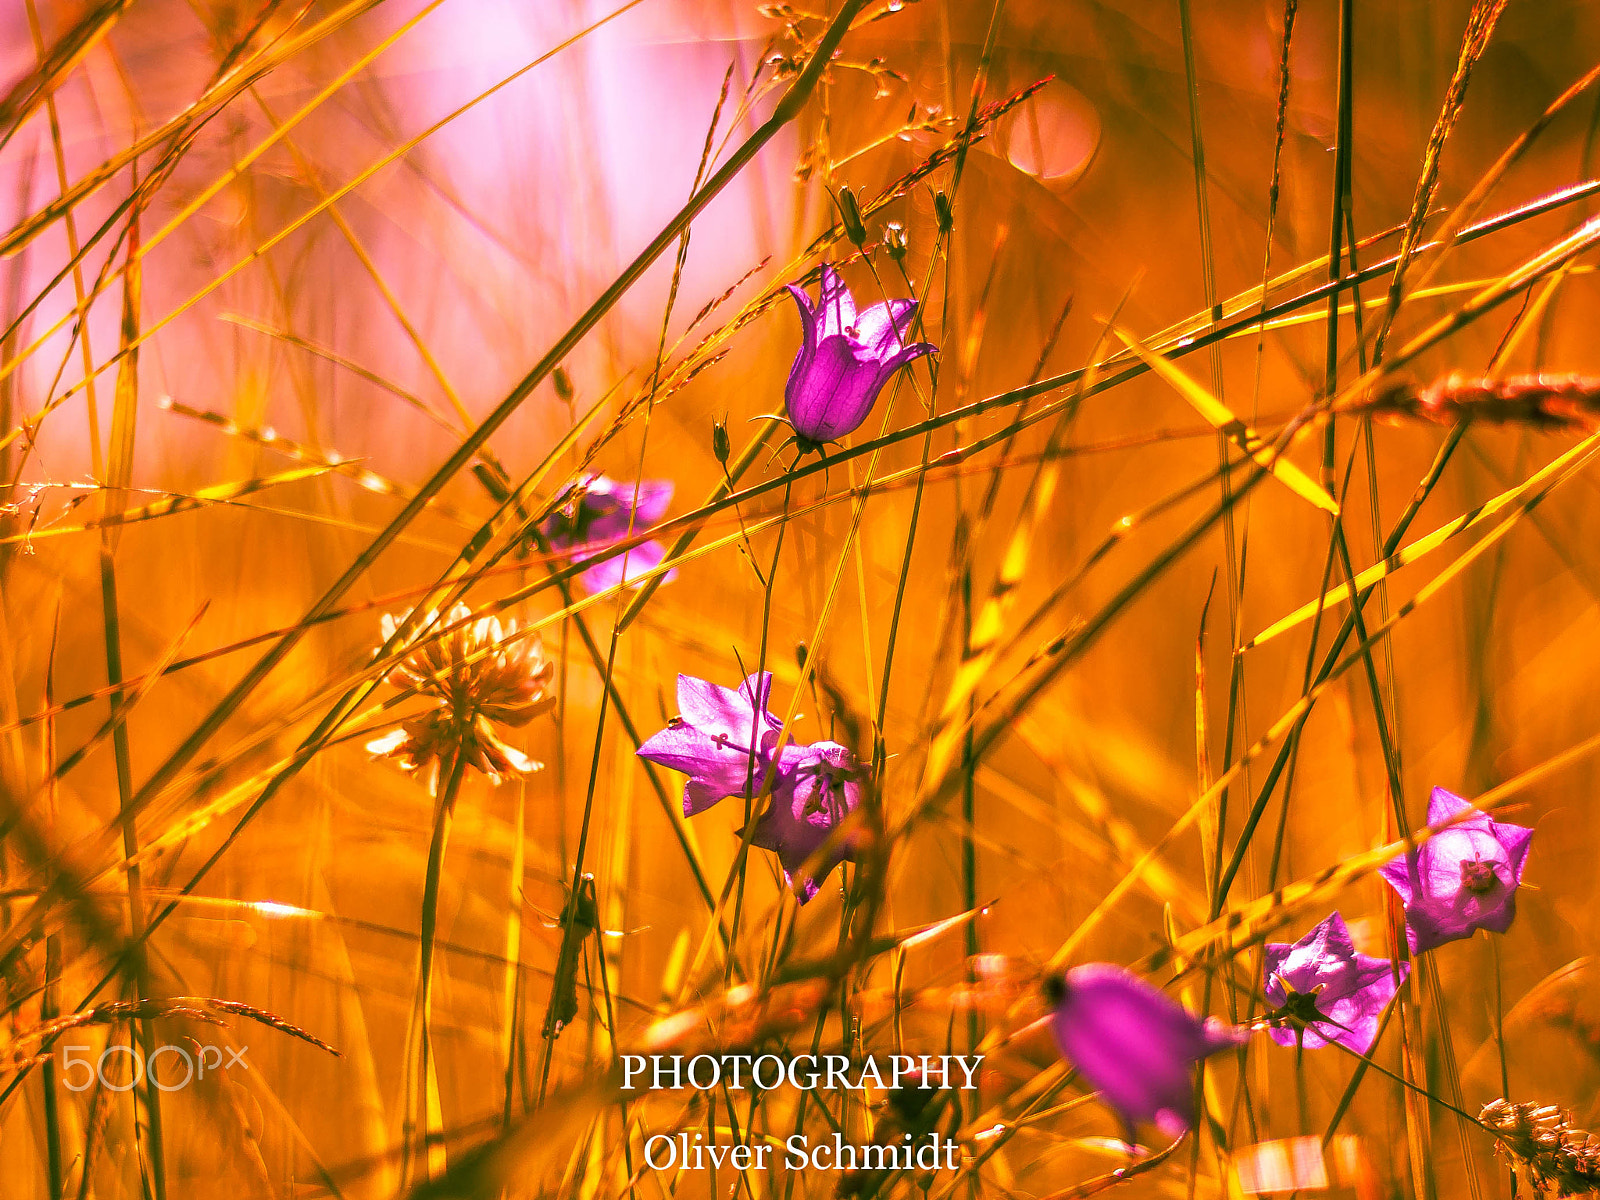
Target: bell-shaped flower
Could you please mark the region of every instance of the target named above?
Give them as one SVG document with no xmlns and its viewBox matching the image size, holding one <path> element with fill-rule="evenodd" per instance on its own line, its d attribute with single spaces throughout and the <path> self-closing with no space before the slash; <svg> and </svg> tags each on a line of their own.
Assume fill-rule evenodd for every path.
<svg viewBox="0 0 1600 1200">
<path fill-rule="evenodd" d="M 660 522 L 664 516 L 675 486 L 668 480 L 642 480 L 637 483 L 613 480 L 598 473 L 567 489 L 554 509 L 538 527 L 553 549 L 568 554 L 577 565 Z M 578 576 L 585 590 L 594 595 L 623 584 L 634 584 L 640 577 L 659 566 L 666 554 L 663 545 L 653 540 L 648 540 L 597 562 Z"/>
<path fill-rule="evenodd" d="M 749 676 L 736 691 L 680 673 L 677 684 L 678 716 L 639 747 L 638 756 L 689 776 L 682 801 L 685 817 L 701 813 L 727 796 L 751 797 L 763 784 L 782 723 L 766 710 L 773 676 L 765 672 Z M 796 748 L 787 747 L 786 756 Z"/>
<path fill-rule="evenodd" d="M 1249 1032 L 1195 1016 L 1179 1003 L 1121 967 L 1094 962 L 1047 981 L 1047 993 L 1054 1010 L 1050 1024 L 1062 1054 L 1115 1111 L 1131 1144 L 1135 1125 L 1147 1121 L 1174 1139 L 1193 1128 L 1196 1113 L 1192 1065 L 1218 1051 L 1243 1043 Z"/>
<path fill-rule="evenodd" d="M 838 826 L 860 806 L 865 770 L 848 748 L 828 740 L 801 747 L 785 747 L 769 806 L 756 821 L 751 837 L 751 844 L 777 853 L 787 882 L 792 888 L 796 875 L 829 840 Z M 797 892 L 802 905 L 817 895 L 821 883 L 842 861 L 854 861 L 856 837 L 847 833 L 835 841 L 814 871 L 803 876 Z"/>
<path fill-rule="evenodd" d="M 786 387 L 787 416 L 802 451 L 815 450 L 854 431 L 865 421 L 886 381 L 901 367 L 938 349 L 930 343 L 907 343 L 905 339 L 918 305 L 908 298 L 881 302 L 858 314 L 851 294 L 839 275 L 828 263 L 821 267 L 820 301 L 814 306 L 806 290 L 795 284 L 785 285 L 799 308 L 804 341 L 792 365 Z"/>
<path fill-rule="evenodd" d="M 1395 994 L 1397 982 L 1390 960 L 1358 954 L 1342 915 L 1336 911 L 1295 944 L 1269 943 L 1265 946 L 1264 995 L 1278 1010 L 1279 1019 L 1267 1032 L 1279 1045 L 1318 1048 L 1335 1041 L 1358 1054 L 1367 1054 L 1376 1039 L 1383 1010 Z M 1409 964 L 1401 963 L 1397 971 L 1402 983 L 1410 970 Z"/>
<path fill-rule="evenodd" d="M 1515 916 L 1515 894 L 1520 882 L 1533 831 L 1525 827 L 1495 821 L 1481 812 L 1444 828 L 1421 845 L 1378 869 L 1404 902 L 1409 946 L 1414 954 L 1469 936 L 1476 929 L 1505 933 Z M 1465 799 L 1437 786 L 1429 796 L 1428 825 L 1438 826 L 1472 807 Z"/>
</svg>

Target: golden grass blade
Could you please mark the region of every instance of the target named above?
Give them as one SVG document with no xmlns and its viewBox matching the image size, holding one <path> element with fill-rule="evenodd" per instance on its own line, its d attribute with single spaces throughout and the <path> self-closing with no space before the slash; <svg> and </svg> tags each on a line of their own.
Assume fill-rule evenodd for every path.
<svg viewBox="0 0 1600 1200">
<path fill-rule="evenodd" d="M 929 748 L 927 769 L 931 776 L 945 773 L 961 750 L 965 732 L 966 706 L 1002 651 L 1006 619 L 1014 603 L 1014 593 L 1026 573 L 1029 553 L 1037 527 L 1046 517 L 1052 504 L 1060 469 L 1052 463 L 1039 473 L 1031 498 L 1008 542 L 993 588 L 972 625 L 971 636 L 954 675 Z"/>
<path fill-rule="evenodd" d="M 117 513 L 71 525 L 50 525 L 1 538 L 0 544 L 22 543 L 101 529 L 109 532 L 131 524 L 196 510 L 210 505 L 229 504 L 243 497 L 273 488 L 323 476 L 338 469 L 332 465 L 297 468 L 264 477 L 213 485 L 187 495 L 171 494 L 151 503 L 133 508 L 124 507 Z M 120 495 L 124 506 L 129 488 L 105 488 L 108 494 Z"/>
<path fill-rule="evenodd" d="M 268 336 L 329 362 L 398 398 L 425 415 L 441 428 L 457 434 L 457 430 L 424 399 L 405 389 L 393 381 L 337 352 L 330 347 L 242 314 L 224 313 L 218 319 Z M 215 419 L 215 414 L 188 409 L 174 402 L 173 411 L 184 411 L 186 415 L 198 415 L 208 419 Z"/>
<path fill-rule="evenodd" d="M 1563 480 L 1583 466 L 1600 442 L 1600 432 L 1586 438 L 1519 484 L 1402 548 L 1379 563 L 1361 572 L 1354 581 L 1355 590 L 1364 590 L 1443 545 L 1458 534 L 1477 527 L 1531 495 L 1553 480 Z M 1349 599 L 1352 585 L 1346 583 L 1330 590 L 1320 599 L 1311 601 L 1269 626 L 1240 647 L 1241 653 L 1251 650 L 1314 618 L 1318 611 L 1330 610 Z"/>
<path fill-rule="evenodd" d="M 1478 543 L 1471 547 L 1382 623 L 1371 630 L 1367 639 L 1328 673 L 1327 678 L 1277 719 L 1268 731 L 1214 782 L 1210 790 L 1201 794 L 1146 854 L 1097 905 L 1052 957 L 1051 969 L 1058 969 L 1070 959 L 1085 938 L 1109 913 L 1171 842 L 1197 820 L 1221 791 L 1262 752 L 1290 732 L 1321 695 L 1325 693 L 1349 667 L 1362 660 L 1363 654 L 1397 625 L 1461 575 L 1514 528 L 1522 516 L 1546 497 L 1559 480 L 1524 500 L 1520 508 Z"/>
<path fill-rule="evenodd" d="M 139 221 L 136 214 L 129 227 L 121 325 L 121 353 L 115 388 L 107 465 L 104 526 L 106 530 L 103 543 L 108 554 L 114 554 L 120 540 L 132 477 L 137 417 L 140 309 L 142 273 L 139 254 Z"/>
<path fill-rule="evenodd" d="M 1130 333 L 1118 328 L 1113 331 L 1149 368 L 1171 386 L 1209 423 L 1295 494 L 1334 516 L 1339 516 L 1339 505 L 1330 495 L 1269 444 L 1205 388 L 1166 358 L 1152 351 Z"/>
<path fill-rule="evenodd" d="M 0 101 L 0 150 L 8 143 L 20 127 L 61 85 L 64 80 L 111 29 L 132 0 L 102 0 L 73 24 L 36 67 L 16 83 Z"/>
</svg>

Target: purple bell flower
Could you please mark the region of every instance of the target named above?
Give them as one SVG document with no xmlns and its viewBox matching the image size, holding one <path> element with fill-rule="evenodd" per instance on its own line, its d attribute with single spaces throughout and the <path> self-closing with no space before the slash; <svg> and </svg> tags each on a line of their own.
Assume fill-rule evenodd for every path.
<svg viewBox="0 0 1600 1200">
<path fill-rule="evenodd" d="M 1050 1025 L 1063 1055 L 1115 1111 L 1124 1130 L 1124 1140 L 1131 1143 L 1135 1124 L 1148 1121 L 1172 1139 L 1192 1129 L 1195 1121 L 1193 1064 L 1219 1051 L 1243 1043 L 1249 1032 L 1196 1017 L 1173 999 L 1125 970 L 1110 964 L 1096 963 L 1081 966 L 1049 981 L 1048 994 L 1054 1010 Z"/>
<path fill-rule="evenodd" d="M 793 284 L 785 285 L 799 307 L 804 341 L 793 362 L 786 386 L 787 416 L 802 451 L 816 450 L 856 430 L 868 416 L 882 387 L 897 369 L 938 349 L 930 343 L 906 343 L 904 339 L 918 304 L 909 298 L 884 301 L 858 314 L 852 296 L 837 272 L 828 263 L 821 266 L 820 302 L 814 307 L 805 289 Z"/>
<path fill-rule="evenodd" d="M 1298 1037 L 1305 1048 L 1318 1048 L 1335 1041 L 1358 1054 L 1367 1054 L 1376 1040 L 1381 1014 L 1397 990 L 1390 960 L 1358 954 L 1342 915 L 1336 911 L 1295 944 L 1269 943 L 1265 946 L 1265 997 L 1294 1023 L 1269 1027 L 1269 1037 L 1282 1046 L 1295 1046 Z M 1399 965 L 1399 978 L 1402 983 L 1409 973 L 1409 963 Z"/>
<path fill-rule="evenodd" d="M 678 716 L 639 747 L 638 756 L 690 776 L 682 798 L 685 817 L 699 814 L 727 796 L 749 797 L 763 784 L 782 723 L 766 710 L 773 677 L 768 672 L 749 676 L 736 691 L 680 673 L 677 684 Z M 785 758 L 797 748 L 785 747 Z"/>
<path fill-rule="evenodd" d="M 640 480 L 636 491 L 634 483 L 614 480 L 598 473 L 566 490 L 558 507 L 541 523 L 539 528 L 554 550 L 570 553 L 575 564 L 582 564 L 586 559 L 630 537 L 630 513 L 633 536 L 659 522 L 664 516 L 675 486 L 670 481 Z M 593 565 L 578 577 L 586 591 L 593 595 L 626 583 L 630 584 L 662 563 L 666 549 L 651 539 Z"/>
<path fill-rule="evenodd" d="M 765 673 L 748 677 L 736 691 L 687 675 L 678 676 L 677 695 L 680 714 L 640 746 L 638 756 L 689 776 L 683 799 L 684 816 L 694 816 L 730 796 L 750 798 L 758 793 L 771 770 L 770 802 L 754 822 L 750 844 L 776 853 L 789 884 L 838 827 L 861 803 L 865 770 L 848 748 L 827 740 L 804 746 L 789 744 L 773 759 L 782 723 L 767 710 L 773 676 Z M 852 861 L 859 838 L 849 834 L 830 850 L 816 871 L 802 878 L 797 894 L 803 905 L 817 894 L 821 882 L 843 861 Z"/>
<path fill-rule="evenodd" d="M 1408 942 L 1414 954 L 1469 936 L 1475 928 L 1504 933 L 1515 917 L 1515 893 L 1520 883 L 1533 831 L 1525 827 L 1498 822 L 1480 813 L 1446 828 L 1420 846 L 1380 867 L 1379 872 L 1404 901 Z M 1472 807 L 1465 799 L 1437 786 L 1430 795 L 1427 824 L 1435 826 Z"/>
<path fill-rule="evenodd" d="M 756 821 L 750 843 L 777 853 L 787 883 L 793 887 L 795 874 L 828 841 L 836 827 L 861 805 L 864 770 L 848 748 L 828 740 L 800 748 L 785 748 L 769 807 Z M 798 897 L 802 905 L 816 896 L 821 882 L 843 861 L 853 861 L 857 838 L 847 835 L 828 853 L 817 872 L 802 879 Z"/>
</svg>

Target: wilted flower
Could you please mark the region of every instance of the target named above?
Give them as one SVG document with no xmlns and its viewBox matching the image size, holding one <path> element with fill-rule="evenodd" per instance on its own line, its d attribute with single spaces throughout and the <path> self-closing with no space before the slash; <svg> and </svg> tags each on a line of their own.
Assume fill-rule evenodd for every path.
<svg viewBox="0 0 1600 1200">
<path fill-rule="evenodd" d="M 1265 946 L 1265 996 L 1291 1024 L 1269 1027 L 1269 1034 L 1279 1045 L 1294 1046 L 1298 1040 L 1306 1048 L 1317 1048 L 1334 1041 L 1359 1054 L 1367 1054 L 1376 1038 L 1381 1014 L 1396 991 L 1396 979 L 1389 960 L 1358 954 L 1342 915 L 1336 911 L 1295 944 L 1270 943 Z M 1399 964 L 1399 980 L 1403 981 L 1409 971 L 1409 964 Z"/>
<path fill-rule="evenodd" d="M 814 307 L 807 293 L 799 285 L 785 285 L 799 307 L 804 341 L 791 368 L 786 387 L 787 416 L 802 451 L 815 450 L 857 429 L 869 414 L 883 385 L 898 368 L 937 349 L 929 343 L 905 343 L 904 338 L 918 305 L 911 299 L 887 300 L 857 314 L 852 296 L 837 272 L 825 263 L 821 269 L 820 303 Z"/>
<path fill-rule="evenodd" d="M 642 480 L 636 484 L 615 480 L 598 473 L 567 489 L 558 505 L 540 525 L 540 530 L 554 550 L 568 552 L 576 565 L 661 521 L 675 489 L 672 481 Z M 579 576 L 584 587 L 591 595 L 625 583 L 631 583 L 661 564 L 666 552 L 661 544 L 651 539 L 593 565 Z"/>
<path fill-rule="evenodd" d="M 1379 872 L 1404 901 L 1408 942 L 1414 954 L 1470 935 L 1475 928 L 1504 933 L 1515 916 L 1515 893 L 1520 883 L 1533 830 L 1496 821 L 1480 812 L 1443 830 L 1418 847 L 1379 868 Z M 1430 795 L 1428 825 L 1438 826 L 1472 807 L 1465 799 L 1437 786 Z"/>
<path fill-rule="evenodd" d="M 499 739 L 495 726 L 523 727 L 556 704 L 549 688 L 555 666 L 545 658 L 537 634 L 518 635 L 517 622 L 489 616 L 475 620 L 466 604 L 456 604 L 442 621 L 430 610 L 422 624 L 426 631 L 440 624 L 458 626 L 442 637 L 432 637 L 416 646 L 386 678 L 396 686 L 415 690 L 431 707 L 392 732 L 367 744 L 369 753 L 395 758 L 403 769 L 414 770 L 438 760 L 443 770 L 458 760 L 496 779 L 505 774 L 528 774 L 542 767 Z M 381 627 L 387 642 L 404 619 L 385 614 Z"/>
<path fill-rule="evenodd" d="M 787 881 L 792 887 L 796 873 L 827 842 L 837 827 L 860 806 L 865 771 L 848 748 L 828 740 L 801 747 L 785 747 L 769 808 L 756 820 L 750 844 L 777 853 Z M 819 870 L 801 880 L 799 902 L 806 903 L 818 893 L 820 883 L 843 861 L 854 861 L 855 838 L 847 835 L 824 857 Z"/>
<path fill-rule="evenodd" d="M 1560 1108 L 1495 1099 L 1481 1109 L 1479 1120 L 1497 1138 L 1496 1151 L 1506 1153 L 1520 1177 L 1540 1196 L 1553 1186 L 1559 1197 L 1600 1191 L 1600 1137 L 1572 1127 L 1570 1114 Z"/>
<path fill-rule="evenodd" d="M 728 796 L 750 797 L 763 783 L 782 724 L 766 710 L 773 676 L 765 672 L 749 676 L 736 691 L 680 673 L 677 684 L 678 716 L 639 747 L 638 756 L 690 776 L 683 793 L 684 816 L 696 815 Z"/>
<path fill-rule="evenodd" d="M 1212 1054 L 1244 1042 L 1248 1032 L 1194 1016 L 1180 1004 L 1120 967 L 1097 963 L 1081 966 L 1048 981 L 1047 990 L 1054 1012 L 1050 1023 L 1062 1054 L 1117 1113 L 1129 1143 L 1136 1123 L 1149 1121 L 1173 1139 L 1193 1128 L 1195 1116 L 1192 1064 Z"/>
</svg>

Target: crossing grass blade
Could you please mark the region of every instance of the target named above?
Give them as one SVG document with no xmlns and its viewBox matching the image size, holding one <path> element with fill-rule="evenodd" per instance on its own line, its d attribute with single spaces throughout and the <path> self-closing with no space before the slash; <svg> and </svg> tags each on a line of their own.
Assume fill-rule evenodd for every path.
<svg viewBox="0 0 1600 1200">
<path fill-rule="evenodd" d="M 1115 333 L 1157 375 L 1174 388 L 1197 413 L 1292 492 L 1335 517 L 1339 515 L 1339 506 L 1331 496 L 1232 412 L 1209 391 L 1167 359 L 1151 351 L 1130 333 L 1116 328 Z"/>
</svg>

